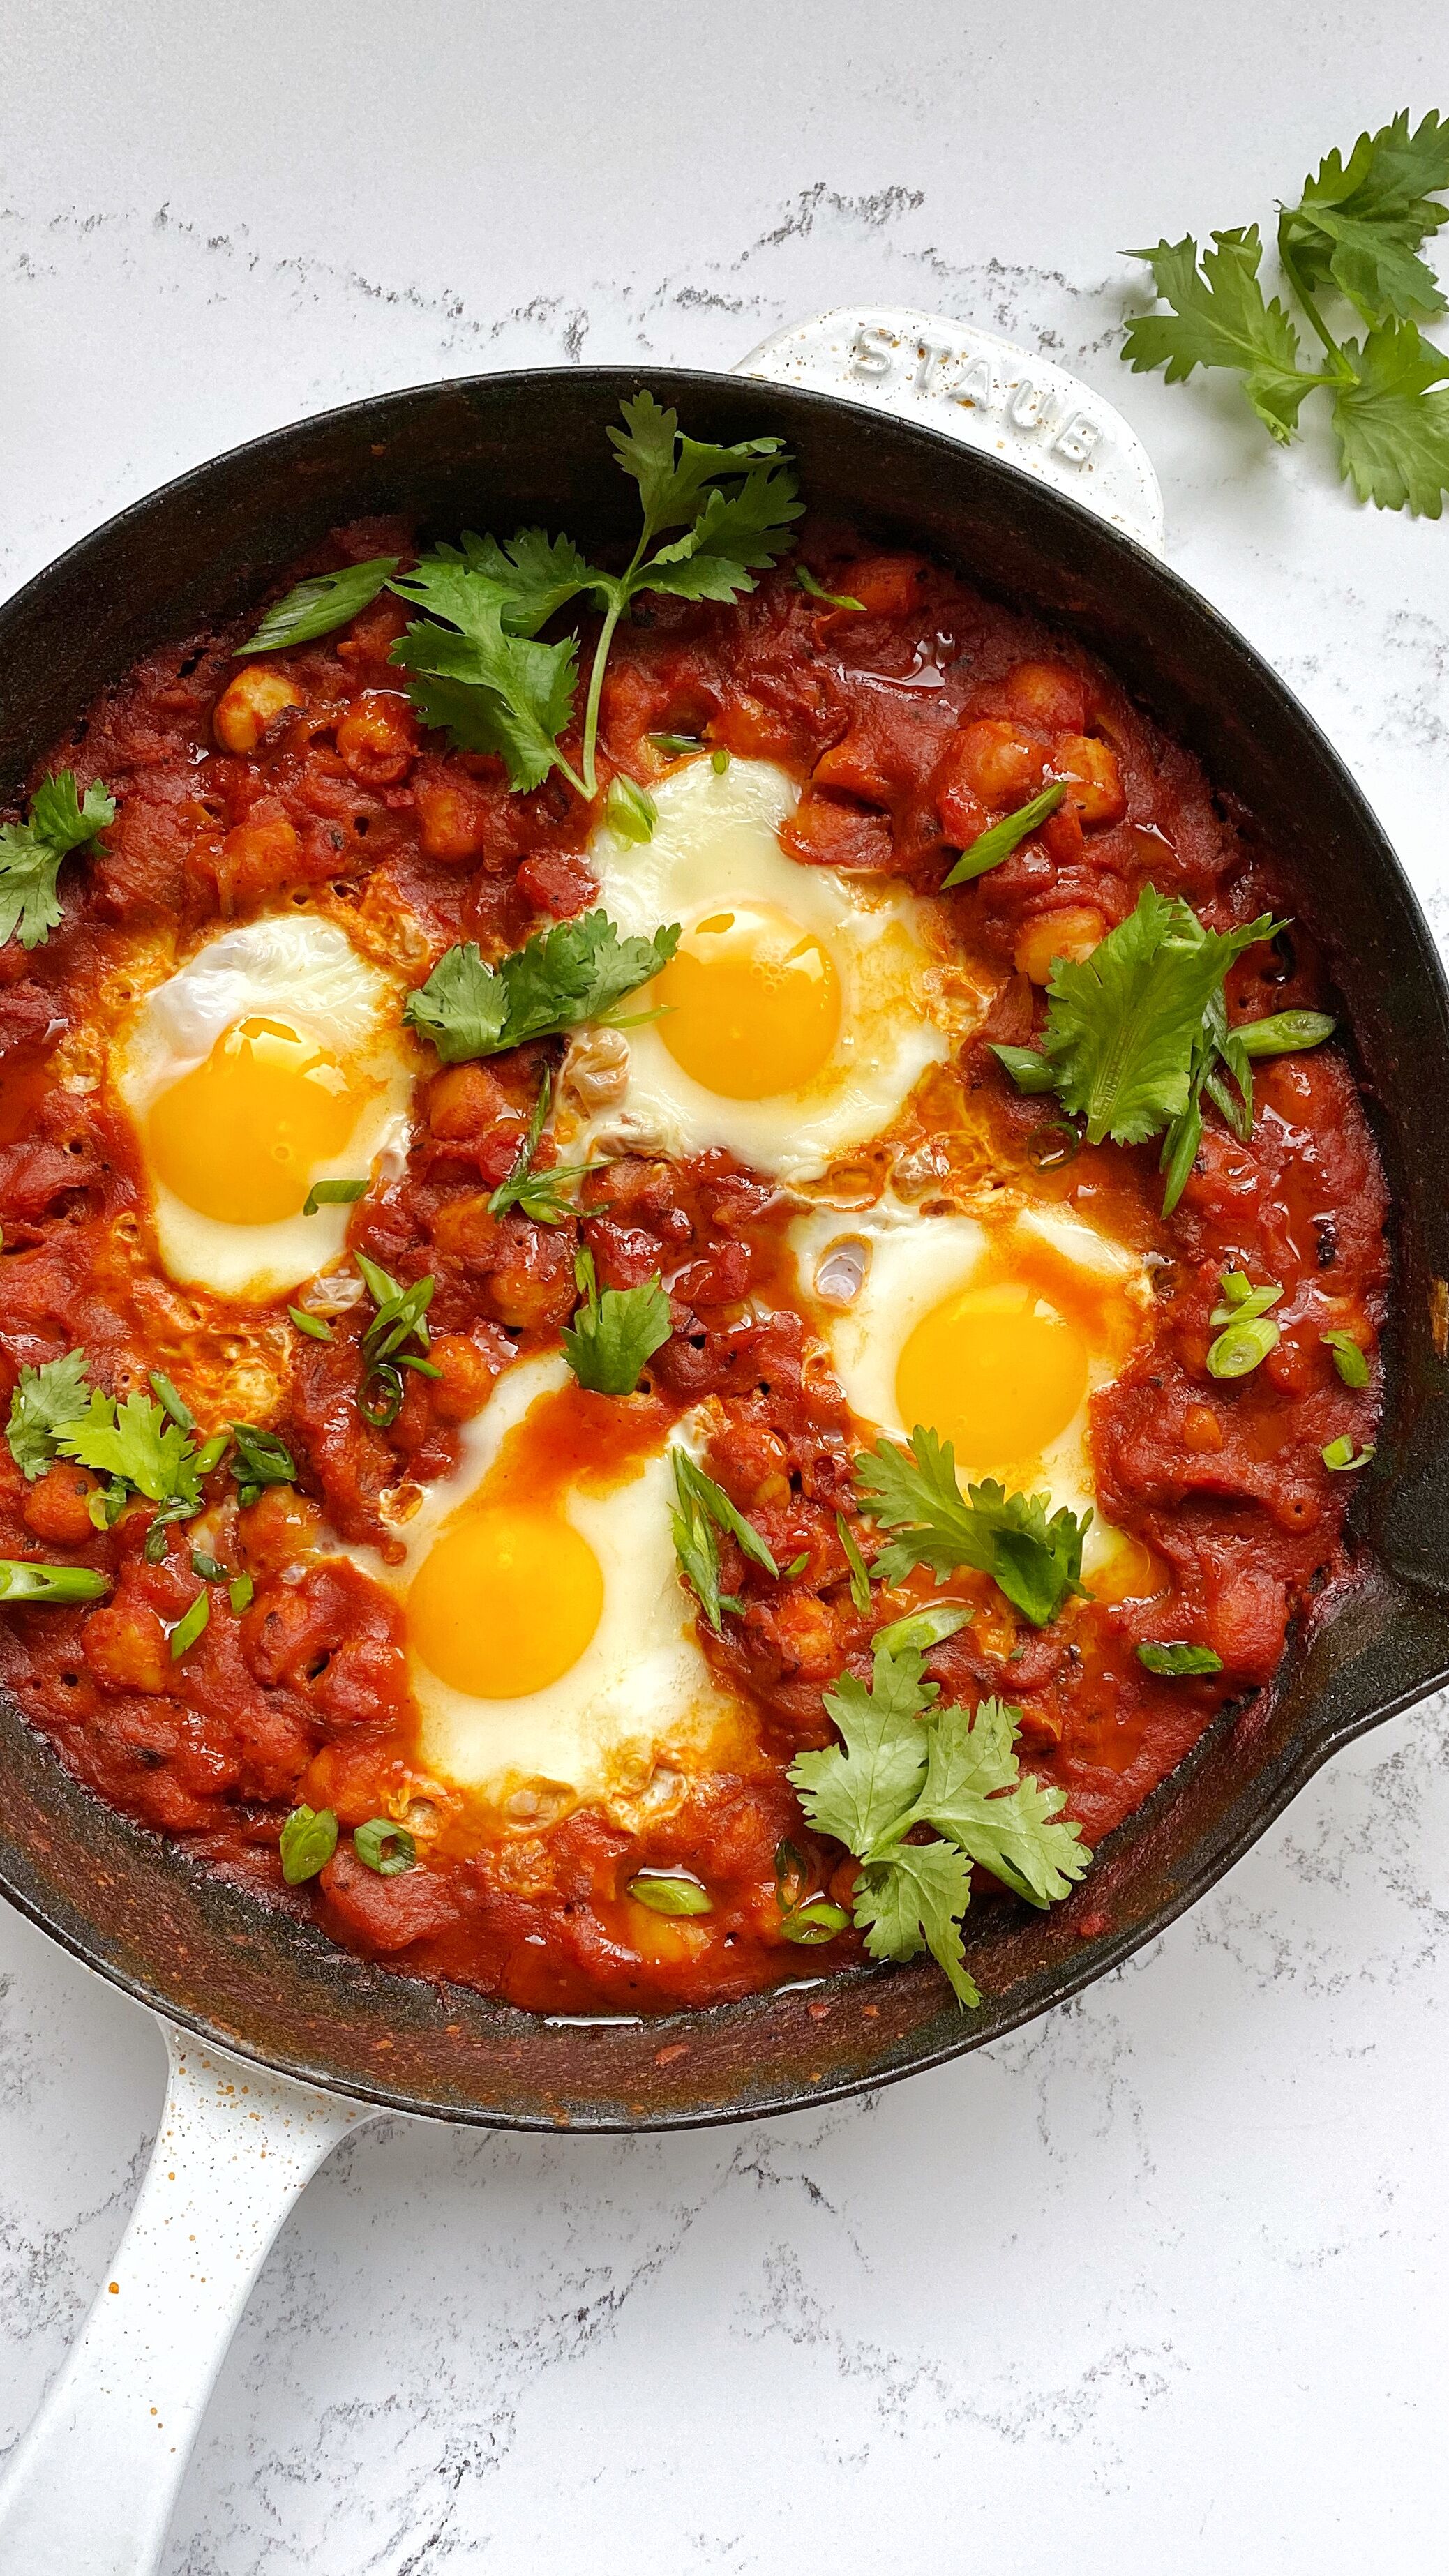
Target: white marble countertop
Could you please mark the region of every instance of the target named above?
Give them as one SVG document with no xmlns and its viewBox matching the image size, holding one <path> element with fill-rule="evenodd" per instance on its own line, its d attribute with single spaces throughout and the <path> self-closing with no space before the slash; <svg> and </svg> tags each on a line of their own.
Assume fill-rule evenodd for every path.
<svg viewBox="0 0 1449 2576">
<path fill-rule="evenodd" d="M 615 2142 L 490 2138 L 390 2120 L 359 2136 L 316 2180 L 273 2251 L 214 2399 L 170 2539 L 165 2576 L 500 2567 L 773 2571 L 839 2557 L 932 2567 L 1331 2571 L 1430 2563 L 1442 2544 L 1446 1914 L 1444 1707 L 1420 1708 L 1339 1757 L 1217 1892 L 1121 1974 L 1007 2043 L 866 2102 L 747 2130 Z M 1118 245 L 1270 216 L 1324 150 L 1403 107 L 1447 106 L 1441 0 L 1319 5 L 957 0 L 740 0 L 714 14 L 657 1 L 267 0 L 205 13 L 176 0 L 4 0 L 0 128 L 0 585 L 12 587 L 72 538 L 181 467 L 280 421 L 375 388 L 523 362 L 730 362 L 768 330 L 820 306 L 887 296 L 1042 342 L 1111 396 L 1145 437 L 1163 478 L 1172 559 L 1250 634 L 1325 723 L 1384 817 L 1439 925 L 1449 934 L 1444 755 L 1449 735 L 1449 529 L 1357 510 L 1335 482 L 1319 433 L 1287 459 L 1271 451 L 1229 389 L 1168 390 L 1119 366 L 1113 334 L 1136 275 Z M 120 2234 L 159 2108 L 163 2051 L 149 2019 L 0 1908 L 0 2457 L 40 2398 Z"/>
</svg>

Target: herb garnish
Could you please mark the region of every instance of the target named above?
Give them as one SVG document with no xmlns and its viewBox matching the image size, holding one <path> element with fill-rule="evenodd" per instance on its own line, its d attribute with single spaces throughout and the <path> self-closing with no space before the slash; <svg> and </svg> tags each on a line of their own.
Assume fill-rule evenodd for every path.
<svg viewBox="0 0 1449 2576">
<path fill-rule="evenodd" d="M 670 1917 L 693 1917 L 712 1913 L 713 1903 L 706 1889 L 697 1881 L 681 1873 L 669 1873 L 645 1870 L 636 1874 L 626 1884 L 626 1894 L 653 1912 Z"/>
<path fill-rule="evenodd" d="M 1419 252 L 1449 213 L 1435 198 L 1449 186 L 1449 122 L 1431 112 L 1412 133 L 1406 111 L 1376 133 L 1362 133 L 1346 161 L 1335 150 L 1305 182 L 1300 202 L 1280 214 L 1276 247 L 1287 284 L 1323 349 L 1318 368 L 1301 368 L 1299 331 L 1283 303 L 1266 299 L 1259 275 L 1262 247 L 1257 225 L 1215 233 L 1201 257 L 1192 237 L 1128 254 L 1145 260 L 1172 314 L 1140 316 L 1128 322 L 1122 356 L 1138 372 L 1164 367 L 1168 382 L 1185 381 L 1198 365 L 1237 371 L 1248 403 L 1275 440 L 1287 446 L 1298 433 L 1300 406 L 1315 389 L 1329 392 L 1341 473 L 1363 501 L 1438 518 L 1449 479 L 1449 359 L 1420 333 L 1417 322 L 1443 314 L 1446 300 Z M 1320 305 L 1329 296 L 1342 300 L 1367 327 L 1362 340 L 1333 336 Z"/>
<path fill-rule="evenodd" d="M 375 1817 L 354 1828 L 352 1839 L 357 1858 L 378 1876 L 389 1877 L 409 1871 L 416 1863 L 416 1845 L 414 1837 L 406 1828 L 389 1818 Z"/>
<path fill-rule="evenodd" d="M 676 415 L 644 391 L 621 405 L 625 427 L 608 431 L 622 469 L 638 483 L 645 524 L 626 571 L 614 576 L 588 563 L 569 538 L 524 528 L 505 544 L 468 532 L 458 548 L 439 546 L 391 586 L 429 614 L 401 637 L 390 658 L 410 673 L 410 695 L 425 723 L 446 728 L 461 747 L 502 757 L 515 792 L 535 788 L 555 766 L 585 801 L 597 795 L 597 733 L 604 675 L 618 621 L 639 592 L 667 592 L 686 599 L 728 601 L 755 587 L 753 576 L 792 544 L 791 523 L 802 511 L 792 465 L 779 439 L 763 438 L 724 447 L 680 435 Z M 590 674 L 577 770 L 558 747 L 576 708 L 577 637 L 550 646 L 536 640 L 550 617 L 582 595 L 605 612 Z M 684 531 L 662 546 L 656 541 L 672 529 Z"/>
<path fill-rule="evenodd" d="M 565 1357 L 579 1385 L 589 1391 L 620 1397 L 634 1391 L 645 1362 L 670 1336 L 670 1304 L 657 1272 L 648 1283 L 626 1290 L 598 1289 L 594 1259 L 585 1247 L 575 1255 L 575 1281 L 582 1301 L 561 1336 Z"/>
<path fill-rule="evenodd" d="M 301 1212 L 309 1216 L 317 1213 L 325 1205 L 350 1205 L 365 1195 L 369 1185 L 367 1178 L 339 1178 L 314 1181 L 309 1190 Z"/>
<path fill-rule="evenodd" d="M 971 881 L 1005 861 L 1027 837 L 1058 808 L 1066 792 L 1064 781 L 1053 781 L 1019 809 L 986 828 L 962 854 L 942 883 L 942 892 Z"/>
<path fill-rule="evenodd" d="M 300 1804 L 288 1817 L 281 1830 L 279 1845 L 283 1876 L 288 1885 L 298 1885 L 317 1875 L 332 1857 L 338 1840 L 338 1818 L 330 1808 L 316 1810 Z"/>
<path fill-rule="evenodd" d="M 202 1508 L 201 1476 L 217 1461 L 196 1448 L 189 1433 L 156 1402 L 135 1392 L 121 1403 L 94 1389 L 85 1408 L 54 1433 L 57 1452 L 108 1478 L 107 1487 L 91 1497 L 91 1516 L 97 1527 L 110 1527 L 134 1494 L 156 1505 L 143 1547 L 148 1562 L 158 1562 L 165 1552 L 165 1529 L 172 1523 L 194 1517 Z"/>
<path fill-rule="evenodd" d="M 980 2004 L 979 1992 L 964 1966 L 960 1924 L 969 1901 L 972 1865 L 983 1866 L 1038 1908 L 1066 1895 L 1092 1859 L 1075 1823 L 1058 1821 L 1066 1795 L 1021 1772 L 1013 1745 L 1022 1712 L 991 1698 L 974 1710 L 937 1706 L 939 1686 L 924 1680 L 921 1653 L 876 1650 L 870 1686 L 846 1674 L 823 1702 L 841 1734 L 841 1745 L 797 1756 L 789 1774 L 811 1826 L 837 1840 L 863 1864 L 855 1889 L 855 1920 L 873 1957 L 904 1960 L 930 1949 L 964 2009 Z M 938 1838 L 918 1845 L 904 1838 L 924 1825 Z"/>
<path fill-rule="evenodd" d="M 239 1508 L 248 1508 L 258 1500 L 265 1486 L 294 1484 L 296 1475 L 295 1464 L 287 1447 L 277 1435 L 246 1423 L 234 1422 L 230 1427 L 237 1448 L 230 1472 L 238 1484 L 237 1503 Z"/>
<path fill-rule="evenodd" d="M 1067 1596 L 1085 1592 L 1080 1579 L 1083 1543 L 1093 1515 L 1089 1510 L 1080 1520 L 1065 1506 L 1048 1517 L 1049 1496 L 1009 1493 L 993 1479 L 968 1487 L 964 1500 L 957 1482 L 953 1447 L 930 1428 L 916 1426 L 906 1453 L 884 1437 L 854 1460 L 862 1510 L 893 1534 L 875 1560 L 874 1573 L 889 1586 L 898 1583 L 915 1565 L 926 1565 L 941 1581 L 963 1566 L 987 1573 L 1024 1617 L 1040 1627 L 1056 1616 Z"/>
<path fill-rule="evenodd" d="M 1365 1466 L 1375 1456 L 1376 1444 L 1370 1443 L 1355 1452 L 1352 1440 L 1345 1436 L 1340 1436 L 1324 1446 L 1321 1452 L 1324 1466 L 1333 1472 L 1353 1472 Z"/>
<path fill-rule="evenodd" d="M 836 1519 L 837 1530 L 849 1572 L 849 1586 L 852 1604 L 860 1615 L 867 1616 L 871 1609 L 870 1573 L 852 1529 L 842 1513 L 837 1510 Z"/>
<path fill-rule="evenodd" d="M 1245 1273 L 1231 1271 L 1220 1274 L 1221 1302 L 1213 1308 L 1210 1319 L 1213 1327 L 1221 1327 L 1207 1352 L 1207 1368 L 1214 1377 L 1232 1379 L 1251 1373 L 1278 1346 L 1281 1329 L 1268 1310 L 1281 1301 L 1284 1291 L 1276 1281 L 1254 1288 Z"/>
<path fill-rule="evenodd" d="M 565 1222 L 573 1212 L 572 1194 L 586 1175 L 605 1166 L 600 1159 L 578 1164 L 559 1164 L 537 1172 L 533 1163 L 547 1121 L 552 1099 L 552 1078 L 545 1068 L 536 1101 L 513 1165 L 488 1200 L 488 1213 L 499 1216 L 516 1205 L 533 1222 L 553 1226 Z"/>
<path fill-rule="evenodd" d="M 1337 1373 L 1343 1383 L 1356 1390 L 1366 1389 L 1370 1381 L 1368 1361 L 1363 1349 L 1353 1335 L 1344 1330 L 1331 1330 L 1320 1333 L 1320 1342 L 1330 1350 Z"/>
<path fill-rule="evenodd" d="M 35 1481 L 55 1461 L 59 1434 L 87 1412 L 90 1400 L 86 1355 L 79 1347 L 59 1359 L 35 1367 L 21 1366 L 11 1403 L 6 1437 L 16 1466 L 28 1481 Z"/>
<path fill-rule="evenodd" d="M 807 595 L 831 609 L 866 614 L 865 604 L 853 595 L 832 593 L 823 587 L 805 564 L 797 563 L 795 570 L 796 583 Z"/>
<path fill-rule="evenodd" d="M 210 1613 L 210 1597 L 207 1589 L 203 1588 L 184 1615 L 171 1632 L 169 1642 L 172 1661 L 179 1660 L 197 1641 L 208 1625 Z"/>
<path fill-rule="evenodd" d="M 358 1252 L 354 1258 L 376 1311 L 361 1341 L 364 1371 L 357 1407 L 373 1428 L 384 1429 L 392 1424 L 401 1408 L 404 1391 L 403 1369 L 436 1378 L 442 1373 L 428 1357 L 429 1337 L 425 1316 L 435 1290 L 435 1278 L 427 1275 L 405 1288 L 367 1255 Z M 411 1341 L 419 1345 L 415 1353 L 404 1347 Z"/>
<path fill-rule="evenodd" d="M 1236 958 L 1280 927 L 1267 915 L 1225 933 L 1207 931 L 1183 899 L 1164 897 L 1150 884 L 1143 887 L 1136 909 L 1082 961 L 1056 960 L 1048 989 L 1048 1014 L 1040 1049 L 996 1045 L 993 1050 L 1020 1089 L 1036 1094 L 1053 1088 L 1070 1114 L 1085 1117 L 1088 1142 L 1141 1143 L 1163 1131 L 1164 1214 L 1177 1205 L 1201 1141 L 1204 1092 L 1241 1137 L 1252 1131 L 1252 1070 L 1239 1030 L 1228 1026 L 1221 988 Z"/>
<path fill-rule="evenodd" d="M 281 649 L 315 640 L 347 623 L 374 600 L 397 571 L 400 557 L 379 557 L 327 574 L 302 580 L 268 611 L 254 634 L 236 650 L 235 658 Z"/>
<path fill-rule="evenodd" d="M 850 1926 L 850 1913 L 821 1894 L 809 1896 L 811 1868 L 795 1842 L 784 1838 L 777 1846 L 774 1860 L 777 1902 L 780 1913 L 779 1929 L 783 1937 L 800 1946 L 817 1946 L 832 1939 Z"/>
<path fill-rule="evenodd" d="M 1177 1677 L 1214 1674 L 1222 1670 L 1222 1660 L 1212 1649 L 1182 1641 L 1140 1643 L 1136 1650 L 1139 1662 L 1150 1672 L 1158 1676 Z"/>
<path fill-rule="evenodd" d="M 0 1602 L 46 1602 L 59 1606 L 96 1599 L 110 1588 L 111 1576 L 85 1567 L 48 1565 L 25 1560 L 0 1558 Z"/>
<path fill-rule="evenodd" d="M 611 781 L 605 802 L 605 821 L 619 838 L 630 844 L 643 845 L 651 840 L 658 821 L 658 807 L 648 791 L 626 776 L 619 774 Z"/>
<path fill-rule="evenodd" d="M 28 950 L 44 942 L 63 917 L 57 890 L 58 869 L 67 854 L 91 842 L 115 820 L 115 802 L 99 782 L 88 787 L 83 802 L 79 799 L 73 771 L 63 770 L 45 779 L 32 796 L 28 821 L 0 826 L 0 946 L 18 932 L 21 945 Z"/>
<path fill-rule="evenodd" d="M 650 940 L 638 935 L 622 938 L 601 909 L 576 919 L 557 922 L 491 967 L 471 941 L 449 949 L 405 1005 L 404 1020 L 449 1064 L 505 1052 L 528 1040 L 560 1034 L 585 1021 L 595 1020 L 660 971 L 674 955 L 680 934 L 679 924 L 661 928 Z"/>
<path fill-rule="evenodd" d="M 722 1607 L 738 1607 L 719 1591 L 720 1566 L 716 1532 L 732 1535 L 748 1558 L 776 1580 L 780 1571 L 770 1549 L 721 1488 L 681 1446 L 671 1451 L 677 1506 L 670 1512 L 673 1540 L 681 1574 L 693 1590 L 712 1629 L 720 1634 Z"/>
</svg>

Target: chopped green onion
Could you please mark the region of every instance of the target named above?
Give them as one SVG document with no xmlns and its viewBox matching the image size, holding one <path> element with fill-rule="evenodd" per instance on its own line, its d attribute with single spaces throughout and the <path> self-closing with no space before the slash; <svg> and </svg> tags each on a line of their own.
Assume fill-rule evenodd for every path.
<svg viewBox="0 0 1449 2576">
<path fill-rule="evenodd" d="M 226 1568 L 209 1552 L 193 1548 L 191 1558 L 193 1572 L 205 1581 L 221 1581 L 226 1579 Z"/>
<path fill-rule="evenodd" d="M 627 1894 L 650 1910 L 665 1916 L 700 1916 L 713 1911 L 713 1903 L 705 1888 L 691 1877 L 645 1871 L 638 1874 L 627 1883 Z"/>
<path fill-rule="evenodd" d="M 1366 1388 L 1371 1380 L 1367 1358 L 1360 1344 L 1346 1330 L 1333 1330 L 1320 1334 L 1320 1341 L 1331 1350 L 1338 1375 L 1347 1386 L 1356 1389 Z"/>
<path fill-rule="evenodd" d="M 907 1615 L 875 1633 L 872 1642 L 873 1651 L 897 1654 L 909 1651 L 924 1653 L 937 1644 L 943 1642 L 971 1622 L 974 1612 L 970 1606 L 956 1601 L 930 1605 L 915 1613 Z"/>
<path fill-rule="evenodd" d="M 867 614 L 865 604 L 853 595 L 832 593 L 824 588 L 804 564 L 797 563 L 795 570 L 797 584 L 807 595 L 832 608 Z"/>
<path fill-rule="evenodd" d="M 1237 1379 L 1254 1371 L 1277 1346 L 1280 1339 L 1279 1326 L 1269 1317 L 1259 1314 L 1232 1323 L 1210 1344 L 1207 1355 L 1207 1366 L 1213 1376 L 1222 1379 Z"/>
<path fill-rule="evenodd" d="M 857 1540 L 843 1514 L 836 1511 L 837 1530 L 849 1570 L 850 1593 L 853 1605 L 862 1616 L 868 1615 L 871 1607 L 871 1597 L 869 1573 Z"/>
<path fill-rule="evenodd" d="M 170 1635 L 170 1653 L 173 1661 L 179 1660 L 197 1641 L 208 1625 L 210 1610 L 210 1594 L 203 1588 Z"/>
<path fill-rule="evenodd" d="M 846 1911 L 828 1899 L 819 1898 L 783 1917 L 779 1928 L 784 1938 L 799 1945 L 818 1945 L 833 1939 L 849 1927 L 851 1919 Z"/>
<path fill-rule="evenodd" d="M 651 841 L 658 817 L 657 806 L 648 791 L 624 775 L 617 775 L 610 784 L 605 802 L 605 820 L 619 838 L 629 843 L 643 844 Z"/>
<path fill-rule="evenodd" d="M 791 1562 L 780 1569 L 781 1579 L 792 1580 L 799 1576 L 810 1563 L 811 1550 L 807 1547 L 798 1554 Z"/>
<path fill-rule="evenodd" d="M 195 1417 L 169 1378 L 160 1372 L 149 1372 L 149 1382 L 156 1397 L 165 1412 L 178 1427 L 189 1433 L 195 1426 Z"/>
<path fill-rule="evenodd" d="M 313 1183 L 304 1202 L 302 1212 L 305 1216 L 315 1214 L 325 1205 L 351 1205 L 365 1194 L 369 1186 L 368 1179 L 339 1179 L 322 1179 Z"/>
<path fill-rule="evenodd" d="M 1355 1453 L 1351 1439 L 1341 1436 L 1325 1445 L 1321 1453 L 1325 1467 L 1334 1472 L 1351 1472 L 1363 1467 L 1374 1457 L 1376 1444 L 1370 1443 Z"/>
<path fill-rule="evenodd" d="M 84 1567 L 44 1565 L 27 1560 L 0 1559 L 0 1602 L 32 1601 L 62 1604 L 97 1599 L 110 1588 L 110 1576 Z"/>
<path fill-rule="evenodd" d="M 992 1043 L 991 1048 L 1019 1091 L 1028 1095 L 1044 1094 L 1054 1089 L 1056 1084 L 1056 1070 L 1052 1063 L 1039 1049 Z"/>
<path fill-rule="evenodd" d="M 287 1312 L 296 1329 L 307 1337 L 322 1343 L 330 1343 L 334 1337 L 332 1329 L 326 1322 L 293 1305 L 288 1305 Z"/>
<path fill-rule="evenodd" d="M 1064 781 L 1054 781 L 1026 804 L 986 829 L 959 858 L 941 886 L 943 891 L 971 881 L 1005 861 L 1026 837 L 1054 812 L 1067 791 Z"/>
<path fill-rule="evenodd" d="M 374 1817 L 356 1828 L 353 1834 L 353 1842 L 357 1857 L 367 1868 L 384 1878 L 399 1874 L 412 1868 L 417 1860 L 415 1839 L 407 1829 L 388 1818 Z"/>
<path fill-rule="evenodd" d="M 281 1829 L 279 1848 L 284 1879 L 288 1885 L 298 1885 L 315 1876 L 333 1856 L 338 1838 L 338 1822 L 335 1812 L 328 1808 L 317 1810 L 301 1804 L 290 1815 Z"/>
<path fill-rule="evenodd" d="M 729 749 L 725 747 L 718 747 L 711 753 L 711 768 L 716 775 L 724 775 L 730 766 L 731 756 Z"/>
<path fill-rule="evenodd" d="M 235 1615 L 240 1616 L 250 1604 L 254 1596 L 254 1581 L 250 1572 L 242 1572 L 232 1579 L 228 1593 L 230 1608 Z"/>
<path fill-rule="evenodd" d="M 1266 1313 L 1281 1300 L 1284 1292 L 1280 1284 L 1272 1281 L 1255 1288 L 1243 1272 L 1230 1271 L 1220 1274 L 1221 1302 L 1212 1312 L 1210 1320 L 1215 1327 L 1254 1319 Z"/>
<path fill-rule="evenodd" d="M 679 733 L 657 732 L 648 736 L 652 745 L 667 756 L 678 758 L 686 757 L 703 752 L 704 746 L 701 737 Z"/>
<path fill-rule="evenodd" d="M 199 1476 L 204 1476 L 214 1471 L 225 1452 L 228 1442 L 227 1432 L 220 1432 L 210 1436 L 196 1455 L 196 1469 Z"/>
<path fill-rule="evenodd" d="M 1138 1644 L 1137 1658 L 1148 1671 L 1160 1676 L 1177 1677 L 1216 1673 L 1222 1669 L 1222 1659 L 1210 1649 L 1181 1641 Z"/>
<path fill-rule="evenodd" d="M 1337 1022 L 1327 1014 L 1305 1009 L 1294 1009 L 1235 1026 L 1230 1035 L 1249 1058 L 1260 1059 L 1317 1047 L 1333 1034 Z"/>
</svg>

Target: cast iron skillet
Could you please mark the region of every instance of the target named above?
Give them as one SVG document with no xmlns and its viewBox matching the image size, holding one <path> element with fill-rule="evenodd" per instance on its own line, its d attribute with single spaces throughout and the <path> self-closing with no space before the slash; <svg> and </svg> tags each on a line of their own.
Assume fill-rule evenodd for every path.
<svg viewBox="0 0 1449 2576">
<path fill-rule="evenodd" d="M 227 1886 L 78 1787 L 10 1702 L 0 1702 L 0 1885 L 23 1910 L 112 1983 L 208 2038 L 282 2072 L 415 2113 L 503 2128 L 663 2129 L 774 2113 L 883 2083 L 979 2046 L 1073 1994 L 1149 1940 L 1221 1876 L 1334 1749 L 1449 1678 L 1449 1231 L 1437 1121 L 1449 1096 L 1449 993 L 1425 923 L 1388 842 L 1335 753 L 1278 678 L 1197 594 L 1128 539 L 1040 483 L 934 432 L 798 389 L 651 368 L 647 381 L 697 436 L 726 440 L 779 431 L 797 450 L 810 503 L 942 556 L 984 585 L 1066 623 L 1254 814 L 1331 948 L 1396 1205 L 1398 1277 L 1384 1431 L 1354 1505 L 1364 1578 L 1305 1652 L 1292 1644 L 1277 1691 L 1223 1716 L 1190 1758 L 1103 1847 L 1083 1886 L 1048 1914 L 985 1906 L 968 1922 L 968 1957 L 985 2002 L 963 2017 L 932 1966 L 859 1971 L 667 2021 L 553 2021 L 371 1967 Z M 401 507 L 439 534 L 537 521 L 593 542 L 628 533 L 630 493 L 603 435 L 638 373 L 596 369 L 505 374 L 382 396 L 280 431 L 187 474 L 89 536 L 0 610 L 0 787 L 9 795 L 91 699 L 144 651 L 247 604 L 330 525 Z"/>
</svg>

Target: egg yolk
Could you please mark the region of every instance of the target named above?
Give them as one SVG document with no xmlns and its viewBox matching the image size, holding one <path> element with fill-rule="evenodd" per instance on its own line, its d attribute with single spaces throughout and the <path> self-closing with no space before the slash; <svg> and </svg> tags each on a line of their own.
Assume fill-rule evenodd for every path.
<svg viewBox="0 0 1449 2576">
<path fill-rule="evenodd" d="M 756 1099 L 801 1089 L 829 1058 L 840 1030 L 840 983 L 831 956 L 820 940 L 787 914 L 771 904 L 742 902 L 706 915 L 684 933 L 674 959 L 655 981 L 652 999 L 668 1009 L 658 1028 L 664 1045 L 684 1071 L 707 1090 L 731 1099 Z"/>
<path fill-rule="evenodd" d="M 319 1165 L 335 1158 L 347 1146 L 372 1085 L 358 1083 L 310 1037 L 279 1021 L 253 1016 L 222 1032 L 209 1057 L 159 1096 L 148 1113 L 147 1149 L 154 1173 L 184 1204 L 205 1216 L 232 1225 L 264 1225 L 299 1214 Z"/>
<path fill-rule="evenodd" d="M 590 1644 L 603 1610 L 604 1586 L 599 1561 L 583 1536 L 560 1515 L 508 1506 L 483 1507 L 458 1521 L 434 1544 L 411 1585 L 406 1612 L 413 1650 L 438 1678 L 458 1691 L 483 1699 L 512 1699 L 543 1689 L 569 1671 Z"/>
<path fill-rule="evenodd" d="M 1068 1426 L 1086 1394 L 1089 1356 L 1083 1337 L 1028 1285 L 1008 1284 L 954 1293 L 921 1319 L 902 1346 L 895 1390 L 900 1418 L 906 1426 L 928 1425 L 953 1443 L 959 1468 L 978 1477 L 1031 1462 Z"/>
</svg>

